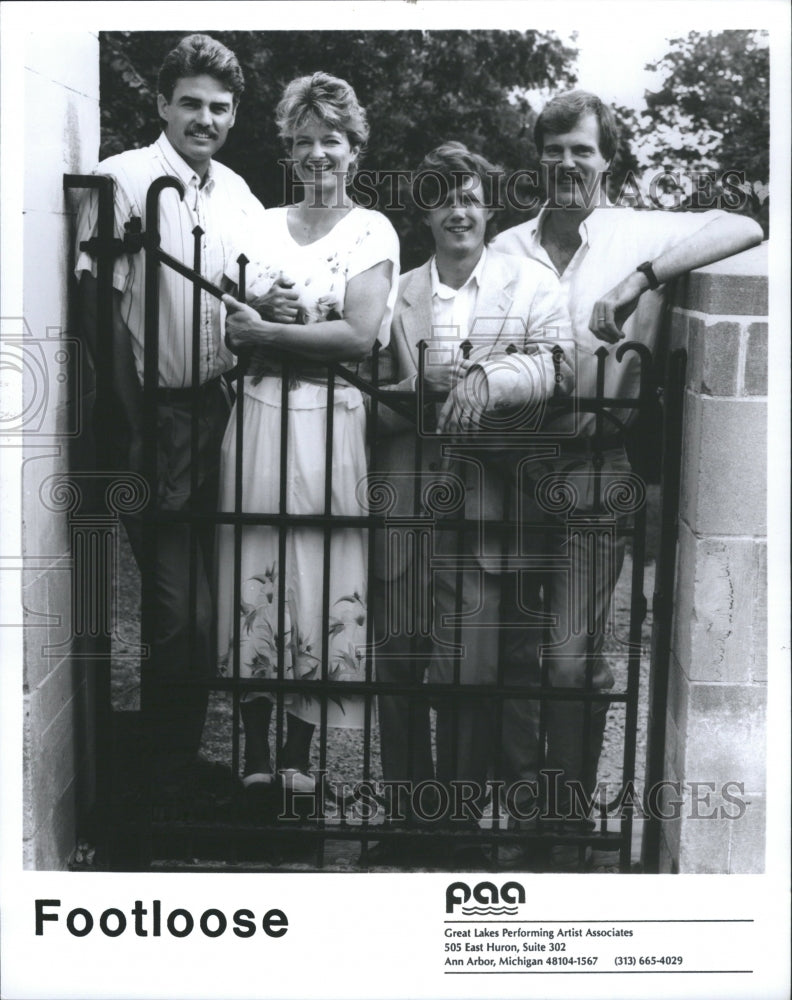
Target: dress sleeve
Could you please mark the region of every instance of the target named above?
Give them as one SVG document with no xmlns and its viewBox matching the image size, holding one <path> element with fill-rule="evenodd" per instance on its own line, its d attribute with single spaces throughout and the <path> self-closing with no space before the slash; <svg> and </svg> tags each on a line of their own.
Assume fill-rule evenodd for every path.
<svg viewBox="0 0 792 1000">
<path fill-rule="evenodd" d="M 347 283 L 355 276 L 384 261 L 391 261 L 391 283 L 385 311 L 377 339 L 382 347 L 387 346 L 390 336 L 390 327 L 398 290 L 400 261 L 399 243 L 397 235 L 390 222 L 378 212 L 367 210 L 360 210 L 365 213 L 363 222 L 355 236 L 347 259 L 346 276 Z"/>
</svg>

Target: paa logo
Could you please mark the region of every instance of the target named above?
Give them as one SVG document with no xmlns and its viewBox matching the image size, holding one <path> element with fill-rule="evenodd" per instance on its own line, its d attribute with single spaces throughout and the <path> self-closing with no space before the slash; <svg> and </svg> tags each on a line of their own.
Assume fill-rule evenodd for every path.
<svg viewBox="0 0 792 1000">
<path fill-rule="evenodd" d="M 446 891 L 446 913 L 453 913 L 456 906 L 461 906 L 461 912 L 466 915 L 515 915 L 518 911 L 518 904 L 526 903 L 525 888 L 520 884 L 510 880 L 499 889 L 493 882 L 486 881 L 478 883 L 471 889 L 469 885 L 463 882 L 456 882 L 449 885 Z M 470 906 L 465 906 L 472 898 L 475 902 Z"/>
</svg>

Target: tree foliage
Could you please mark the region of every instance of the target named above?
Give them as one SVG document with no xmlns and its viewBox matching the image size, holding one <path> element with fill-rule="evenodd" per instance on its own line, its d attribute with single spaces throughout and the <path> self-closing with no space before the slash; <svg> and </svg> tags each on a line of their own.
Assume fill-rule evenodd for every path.
<svg viewBox="0 0 792 1000">
<path fill-rule="evenodd" d="M 246 86 L 236 124 L 219 158 L 243 176 L 266 206 L 282 204 L 291 196 L 284 165 L 285 151 L 275 131 L 274 110 L 285 85 L 294 77 L 321 69 L 349 80 L 367 110 L 372 133 L 361 166 L 379 174 L 377 206 L 388 214 L 401 238 L 404 270 L 424 261 L 430 249 L 427 229 L 409 208 L 387 207 L 393 200 L 395 179 L 385 172 L 414 170 L 428 150 L 445 140 L 458 139 L 508 172 L 538 170 L 538 159 L 531 135 L 537 112 L 526 96 L 533 92 L 554 93 L 574 86 L 575 51 L 553 33 L 534 31 L 304 31 L 212 32 L 236 53 L 245 72 Z M 647 69 L 662 71 L 665 83 L 657 93 L 647 93 L 645 110 L 615 107 L 623 138 L 612 169 L 609 192 L 615 197 L 627 176 L 640 173 L 639 162 L 653 169 L 744 171 L 746 209 L 767 226 L 769 115 L 769 50 L 762 32 L 755 31 L 691 32 L 670 42 L 668 54 Z M 161 129 L 156 112 L 156 80 L 161 60 L 186 32 L 113 32 L 100 34 L 101 72 L 102 157 L 153 142 Z M 498 220 L 501 229 L 527 218 L 522 206 L 536 201 L 542 192 L 524 174 Z M 687 187 L 679 207 L 703 207 Z M 410 200 L 402 190 L 400 202 L 406 207 Z"/>
<path fill-rule="evenodd" d="M 243 176 L 266 206 L 284 203 L 284 168 L 277 163 L 286 155 L 275 128 L 274 110 L 284 87 L 292 78 L 321 69 L 350 81 L 368 114 L 372 134 L 361 165 L 377 172 L 414 170 L 426 153 L 442 141 L 456 138 L 508 171 L 539 168 L 531 136 L 535 115 L 527 101 L 511 96 L 516 88 L 566 89 L 574 84 L 573 63 L 575 52 L 553 34 L 534 31 L 336 31 L 212 32 L 238 55 L 247 82 L 236 124 L 219 158 Z M 155 104 L 157 71 L 163 58 L 185 32 L 115 32 L 101 34 L 102 157 L 154 141 L 160 130 Z M 413 267 L 427 256 L 426 230 L 412 212 L 386 208 L 395 182 L 392 177 L 379 184 L 380 202 L 402 238 L 403 268 Z M 500 227 L 522 221 L 524 215 L 505 209 Z M 539 192 L 524 184 L 519 196 L 522 202 Z"/>
<path fill-rule="evenodd" d="M 651 166 L 691 171 L 708 170 L 716 176 L 732 170 L 744 175 L 747 210 L 766 225 L 768 208 L 767 189 L 769 178 L 769 48 L 766 31 L 728 30 L 708 33 L 691 32 L 685 37 L 671 39 L 669 52 L 661 60 L 645 68 L 663 75 L 663 85 L 658 91 L 645 93 L 646 108 L 637 115 L 622 110 L 622 118 L 633 139 L 633 146 Z M 689 196 L 685 207 L 695 207 L 694 198 Z"/>
</svg>

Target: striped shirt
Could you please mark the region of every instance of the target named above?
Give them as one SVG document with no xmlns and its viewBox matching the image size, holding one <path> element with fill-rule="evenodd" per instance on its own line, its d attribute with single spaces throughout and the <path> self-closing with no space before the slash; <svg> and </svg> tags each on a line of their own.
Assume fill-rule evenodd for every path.
<svg viewBox="0 0 792 1000">
<path fill-rule="evenodd" d="M 203 232 L 200 242 L 201 274 L 219 285 L 226 261 L 233 247 L 245 247 L 248 233 L 260 223 L 265 210 L 241 177 L 220 163 L 212 160 L 202 187 L 199 175 L 184 161 L 163 133 L 153 145 L 110 157 L 99 164 L 94 173 L 111 176 L 115 179 L 114 236 L 124 238 L 124 224 L 137 215 L 146 229 L 145 210 L 146 195 L 151 182 L 164 175 L 177 177 L 186 188 L 183 202 L 174 188 L 162 191 L 159 198 L 159 226 L 162 249 L 192 269 L 194 258 L 194 228 L 199 225 Z M 159 386 L 181 388 L 192 385 L 193 284 L 163 263 L 159 270 Z M 145 250 L 140 253 L 120 256 L 113 263 L 113 286 L 121 295 L 121 313 L 130 332 L 138 376 L 143 381 L 145 294 Z M 223 345 L 221 303 L 213 295 L 201 291 L 198 330 L 200 383 L 208 381 L 233 367 L 234 357 Z M 94 190 L 84 196 L 78 215 L 76 276 L 86 270 L 96 277 L 96 263 L 93 257 L 79 249 L 79 243 L 96 234 L 98 199 Z"/>
</svg>

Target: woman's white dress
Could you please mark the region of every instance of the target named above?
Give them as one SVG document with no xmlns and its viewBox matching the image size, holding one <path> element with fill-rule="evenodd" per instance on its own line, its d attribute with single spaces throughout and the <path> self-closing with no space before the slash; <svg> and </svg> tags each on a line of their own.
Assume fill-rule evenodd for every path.
<svg viewBox="0 0 792 1000">
<path fill-rule="evenodd" d="M 323 630 L 325 531 L 320 527 L 291 528 L 285 531 L 285 567 L 279 563 L 279 528 L 259 525 L 241 528 L 241 604 L 234 608 L 234 528 L 221 526 L 218 544 L 219 669 L 223 675 L 234 676 L 235 622 L 239 621 L 239 676 L 277 678 L 278 648 L 283 645 L 284 679 L 322 679 L 324 642 L 327 646 L 327 676 L 334 681 L 364 680 L 366 671 L 368 546 L 365 528 L 334 528 L 330 533 L 329 618 Z M 381 214 L 355 206 L 325 236 L 304 247 L 295 242 L 288 231 L 286 207 L 267 210 L 262 227 L 254 234 L 255 247 L 241 247 L 250 261 L 246 271 L 247 299 L 263 294 L 281 274 L 294 282 L 300 297 L 300 316 L 306 323 L 342 316 L 347 282 L 385 259 L 392 262 L 391 290 L 379 340 L 386 344 L 398 282 L 398 240 L 390 223 Z M 292 378 L 289 393 L 285 514 L 322 514 L 325 509 L 325 469 L 327 385 L 313 364 L 311 376 Z M 280 458 L 282 381 L 279 375 L 245 378 L 243 413 L 242 511 L 256 513 L 280 512 Z M 334 390 L 331 513 L 348 515 L 366 515 L 365 409 L 360 390 L 337 381 Z M 220 511 L 235 511 L 236 407 L 231 415 L 221 448 Z M 328 698 L 327 726 L 358 728 L 364 724 L 364 698 L 339 695 Z M 288 712 L 312 724 L 320 723 L 321 699 L 310 694 L 286 693 L 283 700 Z M 285 581 L 283 642 L 278 629 L 278 591 Z M 227 273 L 233 282 L 238 280 L 237 264 L 229 262 Z"/>
</svg>

